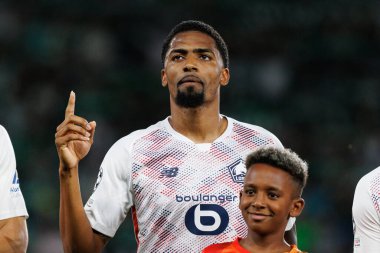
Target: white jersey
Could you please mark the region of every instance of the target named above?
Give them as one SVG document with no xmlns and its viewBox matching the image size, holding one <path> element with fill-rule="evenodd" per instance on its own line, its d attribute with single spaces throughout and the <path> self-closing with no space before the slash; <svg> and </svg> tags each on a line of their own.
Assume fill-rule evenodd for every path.
<svg viewBox="0 0 380 253">
<path fill-rule="evenodd" d="M 238 206 L 240 192 L 246 172 L 244 161 L 247 155 L 259 146 L 266 145 L 283 146 L 273 134 L 260 127 L 240 122 L 228 117 L 228 126 L 225 132 L 212 143 L 196 144 L 174 130 L 166 119 L 146 129 L 137 131 L 121 139 L 112 146 L 103 160 L 94 192 L 84 207 L 92 228 L 112 238 L 131 207 L 138 248 L 138 252 L 199 252 L 209 244 L 233 241 L 237 236 L 246 237 L 247 228 Z"/>
<path fill-rule="evenodd" d="M 380 166 L 361 178 L 356 187 L 352 208 L 354 235 L 354 253 L 376 253 L 380 252 Z"/>
<path fill-rule="evenodd" d="M 28 216 L 24 200 L 20 188 L 19 184 L 19 180 L 16 168 L 16 162 L 14 152 L 9 136 L 4 127 L 0 125 L 0 194 L 1 198 L 0 205 L 0 220 L 20 216 Z"/>
</svg>

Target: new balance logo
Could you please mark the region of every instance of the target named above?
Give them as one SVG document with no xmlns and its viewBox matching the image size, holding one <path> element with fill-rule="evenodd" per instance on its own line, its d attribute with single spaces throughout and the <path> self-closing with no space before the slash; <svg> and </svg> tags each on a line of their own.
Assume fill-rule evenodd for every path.
<svg viewBox="0 0 380 253">
<path fill-rule="evenodd" d="M 16 170 L 12 181 L 12 186 L 10 188 L 10 192 L 13 193 L 18 193 L 20 191 L 19 184 L 19 179 L 17 173 L 17 172 Z"/>
<path fill-rule="evenodd" d="M 179 171 L 178 167 L 174 167 L 170 168 L 165 168 L 162 170 L 160 175 L 159 178 L 167 177 L 169 178 L 176 177 L 178 174 L 178 169 Z"/>
<path fill-rule="evenodd" d="M 17 173 L 18 172 L 15 172 L 12 182 L 12 184 L 19 184 L 19 179 Z"/>
</svg>

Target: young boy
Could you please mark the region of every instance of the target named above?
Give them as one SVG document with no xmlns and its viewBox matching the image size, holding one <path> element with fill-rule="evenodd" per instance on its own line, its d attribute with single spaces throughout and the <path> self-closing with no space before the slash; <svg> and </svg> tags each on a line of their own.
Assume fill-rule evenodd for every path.
<svg viewBox="0 0 380 253">
<path fill-rule="evenodd" d="M 304 207 L 305 202 L 301 197 L 302 192 L 307 180 L 308 174 L 308 166 L 306 162 L 299 158 L 297 154 L 288 149 L 275 148 L 266 146 L 258 149 L 247 157 L 246 162 L 246 166 L 247 170 L 244 182 L 243 189 L 240 194 L 240 200 L 239 207 L 241 211 L 248 228 L 248 234 L 246 238 L 238 238 L 232 242 L 211 245 L 204 249 L 202 253 L 232 253 L 236 252 L 249 253 L 300 253 L 296 245 L 289 245 L 284 240 L 284 233 L 289 217 L 296 217 L 300 215 Z"/>
</svg>

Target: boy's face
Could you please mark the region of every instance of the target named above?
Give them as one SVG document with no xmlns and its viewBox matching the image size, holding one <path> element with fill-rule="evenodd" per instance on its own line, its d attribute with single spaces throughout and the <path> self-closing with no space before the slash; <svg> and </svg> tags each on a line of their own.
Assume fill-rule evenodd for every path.
<svg viewBox="0 0 380 253">
<path fill-rule="evenodd" d="M 239 207 L 250 231 L 261 234 L 284 233 L 287 222 L 289 217 L 296 217 L 301 213 L 305 202 L 298 195 L 297 183 L 293 180 L 291 175 L 282 170 L 267 164 L 261 163 L 251 165 L 247 172 L 243 189 L 240 195 L 240 200 Z"/>
</svg>

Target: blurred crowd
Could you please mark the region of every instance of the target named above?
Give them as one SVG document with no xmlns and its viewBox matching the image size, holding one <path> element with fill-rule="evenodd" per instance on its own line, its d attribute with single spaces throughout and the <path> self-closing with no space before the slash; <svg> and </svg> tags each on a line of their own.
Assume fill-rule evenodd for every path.
<svg viewBox="0 0 380 253">
<path fill-rule="evenodd" d="M 106 152 L 115 141 L 134 130 L 146 127 L 169 115 L 168 91 L 161 86 L 160 71 L 162 66 L 160 56 L 162 41 L 173 26 L 182 20 L 198 19 L 213 25 L 221 34 L 229 45 L 231 79 L 230 84 L 222 89 L 221 112 L 236 119 L 265 127 L 279 137 L 283 144 L 299 153 L 310 164 L 310 178 L 305 190 L 306 208 L 297 223 L 299 247 L 310 252 L 327 252 L 346 253 L 352 251 L 351 205 L 355 186 L 360 177 L 380 165 L 380 74 L 378 68 L 380 61 L 380 2 L 373 0 L 351 1 L 242 1 L 172 1 L 168 0 L 118 1 L 68 1 L 58 0 L 12 1 L 0 1 L 0 124 L 7 128 L 15 149 L 21 186 L 29 213 L 28 225 L 30 236 L 29 253 L 62 253 L 58 226 L 59 202 L 58 160 L 54 143 L 55 129 L 64 118 L 64 111 L 70 91 L 74 90 L 77 95 L 76 113 L 98 123 L 94 146 L 80 166 L 82 195 L 85 202 L 92 191 L 100 164 Z M 107 248 L 105 253 L 135 252 L 136 246 L 130 216 Z"/>
</svg>

